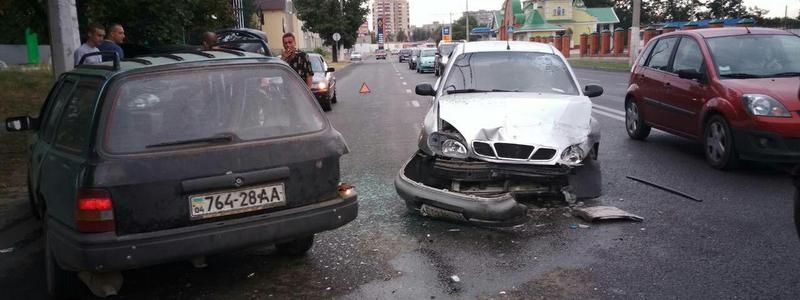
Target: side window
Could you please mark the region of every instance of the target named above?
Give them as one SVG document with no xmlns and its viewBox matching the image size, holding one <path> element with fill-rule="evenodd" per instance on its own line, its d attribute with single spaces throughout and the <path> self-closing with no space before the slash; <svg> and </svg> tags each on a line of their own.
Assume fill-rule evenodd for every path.
<svg viewBox="0 0 800 300">
<path fill-rule="evenodd" d="M 695 40 L 689 37 L 685 37 L 681 39 L 676 52 L 672 69 L 673 71 L 683 70 L 693 70 L 702 73 L 703 71 L 703 55 L 699 46 Z"/>
<path fill-rule="evenodd" d="M 638 65 L 640 66 L 644 66 L 646 61 L 650 54 L 656 43 L 654 41 L 653 43 L 649 43 L 649 44 L 645 50 L 641 52 L 641 54 L 637 62 Z"/>
<path fill-rule="evenodd" d="M 666 38 L 658 41 L 653 50 L 647 64 L 648 67 L 665 71 L 671 71 L 669 67 L 670 63 L 670 58 L 676 43 L 679 40 L 676 38 Z"/>
<path fill-rule="evenodd" d="M 85 150 L 88 144 L 90 134 L 91 122 L 101 81 L 100 79 L 82 79 L 72 93 L 69 98 L 64 109 L 61 113 L 58 128 L 55 135 L 55 144 L 60 147 L 70 151 L 79 152 Z"/>
<path fill-rule="evenodd" d="M 42 138 L 46 141 L 51 142 L 59 120 L 58 115 L 59 117 L 70 95 L 72 94 L 77 83 L 75 77 L 66 77 L 60 84 L 47 102 L 41 116 L 40 124 L 42 124 L 41 130 Z"/>
</svg>

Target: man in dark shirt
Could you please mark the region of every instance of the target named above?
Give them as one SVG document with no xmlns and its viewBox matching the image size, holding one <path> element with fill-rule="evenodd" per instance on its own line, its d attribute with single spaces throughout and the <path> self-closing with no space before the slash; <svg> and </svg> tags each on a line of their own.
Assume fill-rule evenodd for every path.
<svg viewBox="0 0 800 300">
<path fill-rule="evenodd" d="M 106 38 L 97 48 L 101 51 L 112 51 L 117 53 L 120 59 L 124 59 L 124 50 L 118 45 L 124 43 L 125 35 L 124 28 L 119 24 L 114 23 L 107 27 L 106 34 Z M 112 59 L 108 57 L 104 57 L 103 60 L 107 61 Z"/>
<path fill-rule="evenodd" d="M 306 53 L 301 51 L 296 48 L 296 41 L 295 36 L 291 33 L 287 33 L 283 35 L 282 40 L 284 49 L 281 58 L 289 64 L 306 82 L 309 88 L 312 86 L 313 77 L 314 75 L 311 64 Z"/>
</svg>

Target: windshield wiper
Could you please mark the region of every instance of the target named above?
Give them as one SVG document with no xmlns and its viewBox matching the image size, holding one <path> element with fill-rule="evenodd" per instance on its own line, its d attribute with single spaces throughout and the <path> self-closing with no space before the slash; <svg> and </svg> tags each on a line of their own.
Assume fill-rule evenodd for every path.
<svg viewBox="0 0 800 300">
<path fill-rule="evenodd" d="M 754 74 L 744 73 L 731 73 L 729 74 L 723 74 L 719 75 L 722 77 L 733 78 L 741 79 L 758 78 L 763 78 L 764 76 Z"/>
<path fill-rule="evenodd" d="M 800 76 L 800 72 L 783 72 L 779 73 L 773 74 L 763 77 L 791 77 Z"/>
<path fill-rule="evenodd" d="M 153 148 L 162 147 L 183 145 L 205 143 L 225 143 L 233 141 L 233 136 L 230 134 L 225 134 L 223 135 L 214 136 L 210 137 L 193 139 L 173 141 L 169 142 L 165 142 L 156 144 L 147 145 L 146 148 Z"/>
<path fill-rule="evenodd" d="M 487 90 L 475 89 L 469 88 L 471 89 L 467 89 L 449 90 L 446 92 L 449 94 L 472 93 L 479 93 L 498 92 L 519 92 L 519 90 L 509 90 L 497 89 Z"/>
</svg>

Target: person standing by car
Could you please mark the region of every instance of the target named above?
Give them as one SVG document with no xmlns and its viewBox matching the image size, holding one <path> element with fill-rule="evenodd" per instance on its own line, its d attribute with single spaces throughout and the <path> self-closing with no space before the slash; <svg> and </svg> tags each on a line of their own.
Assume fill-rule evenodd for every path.
<svg viewBox="0 0 800 300">
<path fill-rule="evenodd" d="M 74 65 L 77 66 L 80 62 L 82 57 L 87 54 L 101 51 L 97 47 L 102 43 L 105 35 L 105 30 L 103 26 L 98 24 L 90 24 L 87 31 L 87 41 L 74 51 Z M 93 56 L 87 57 L 84 61 L 85 64 L 98 64 L 102 62 L 101 56 Z"/>
<path fill-rule="evenodd" d="M 281 58 L 293 68 L 307 84 L 309 88 L 312 86 L 314 73 L 310 62 L 306 53 L 297 49 L 296 46 L 296 40 L 293 33 L 285 33 L 282 38 L 283 47 L 284 47 Z"/>
<path fill-rule="evenodd" d="M 208 32 L 203 33 L 202 38 L 201 45 L 201 50 L 205 50 L 206 51 L 216 49 L 217 41 L 218 43 L 217 34 L 213 32 L 208 31 Z"/>
<path fill-rule="evenodd" d="M 105 40 L 99 45 L 96 47 L 101 51 L 112 51 L 117 53 L 119 58 L 122 59 L 124 58 L 124 51 L 119 45 L 123 43 L 125 36 L 124 28 L 120 24 L 114 23 L 107 27 L 107 36 Z M 108 60 L 107 58 L 102 60 L 104 61 Z"/>
</svg>

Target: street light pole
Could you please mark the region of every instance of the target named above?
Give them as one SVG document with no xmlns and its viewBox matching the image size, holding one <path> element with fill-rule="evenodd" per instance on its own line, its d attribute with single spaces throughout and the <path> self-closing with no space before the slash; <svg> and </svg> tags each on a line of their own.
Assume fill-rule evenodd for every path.
<svg viewBox="0 0 800 300">
<path fill-rule="evenodd" d="M 468 0 L 465 0 L 466 4 L 465 19 L 466 17 L 466 41 L 469 42 L 469 35 L 470 31 L 469 26 L 469 5 Z"/>
<path fill-rule="evenodd" d="M 631 31 L 631 35 L 629 59 L 629 65 L 633 65 L 637 57 L 638 53 L 639 43 L 640 39 L 639 36 L 640 20 L 641 4 L 641 0 L 633 0 L 633 15 Z"/>
</svg>

